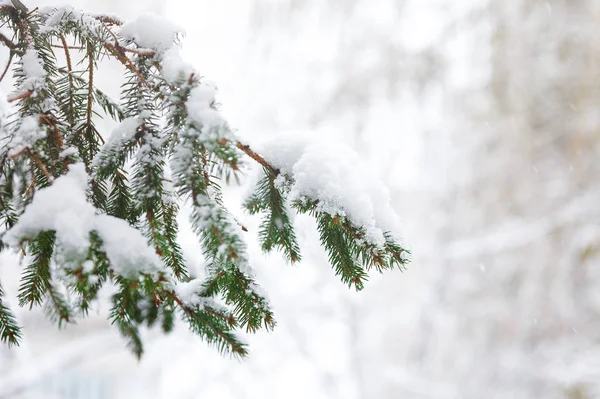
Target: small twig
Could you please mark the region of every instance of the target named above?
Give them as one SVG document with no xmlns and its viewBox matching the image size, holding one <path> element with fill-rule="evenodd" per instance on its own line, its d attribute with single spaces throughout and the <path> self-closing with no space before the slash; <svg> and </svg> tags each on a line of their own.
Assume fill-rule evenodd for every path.
<svg viewBox="0 0 600 399">
<path fill-rule="evenodd" d="M 44 174 L 50 183 L 52 183 L 54 179 L 51 176 L 41 160 L 28 148 L 27 147 L 26 151 L 29 155 L 37 164 L 40 169 Z"/>
<path fill-rule="evenodd" d="M 89 67 L 88 92 L 87 115 L 87 121 L 86 121 L 88 128 L 91 126 L 92 118 L 92 113 L 93 91 L 94 65 L 94 58 L 91 44 L 88 43 L 88 53 Z"/>
<path fill-rule="evenodd" d="M 210 184 L 210 179 L 209 174 L 207 168 L 208 168 L 207 163 L 206 149 L 203 145 L 201 152 L 201 156 L 203 165 L 203 173 L 205 186 L 208 188 Z"/>
<path fill-rule="evenodd" d="M 33 94 L 33 91 L 29 90 L 26 91 L 13 97 L 6 98 L 9 103 L 22 99 L 27 98 Z"/>
<path fill-rule="evenodd" d="M 81 77 L 76 75 L 70 75 L 77 81 L 86 85 L 90 82 Z M 94 91 L 99 95 L 105 97 L 112 102 L 116 104 L 114 101 L 107 97 L 107 94 L 105 93 L 101 90 L 95 87 L 94 86 Z M 58 71 L 62 73 L 69 73 L 69 71 L 62 67 L 57 69 L 59 70 Z"/>
<path fill-rule="evenodd" d="M 9 156 L 11 159 L 15 159 L 22 155 L 23 154 L 28 150 L 28 147 L 24 147 L 19 151 L 18 152 L 13 154 Z"/>
<path fill-rule="evenodd" d="M 34 177 L 31 182 L 31 183 L 27 188 L 24 194 L 23 195 L 23 199 L 27 198 L 28 195 L 31 190 L 35 185 L 36 181 L 34 175 Z"/>
<path fill-rule="evenodd" d="M 40 114 L 40 119 L 46 122 L 52 128 L 56 138 L 59 149 L 62 153 L 63 145 L 63 140 L 59 130 L 55 123 L 51 120 L 49 116 L 45 114 Z"/>
<path fill-rule="evenodd" d="M 112 32 L 108 26 L 107 26 L 102 22 L 101 22 L 104 27 L 109 33 L 113 38 L 115 41 L 115 45 L 118 46 L 119 46 L 119 42 L 117 36 Z"/>
<path fill-rule="evenodd" d="M 4 70 L 1 76 L 0 77 L 0 82 L 3 80 L 8 71 L 12 61 L 12 59 L 14 55 L 14 51 L 10 51 L 10 53 L 8 61 Z"/>
<path fill-rule="evenodd" d="M 74 110 L 73 101 L 74 85 L 72 73 L 72 67 L 71 58 L 68 45 L 64 36 L 61 32 L 60 35 L 60 39 L 62 43 L 65 53 L 68 71 L 69 85 L 70 90 L 69 97 L 69 121 L 72 129 L 74 125 Z"/>
<path fill-rule="evenodd" d="M 129 52 L 134 53 L 140 55 L 148 56 L 152 56 L 156 54 L 156 52 L 150 49 L 132 49 L 120 46 L 120 49 L 126 52 Z"/>
<path fill-rule="evenodd" d="M 39 9 L 39 7 L 35 7 L 35 8 L 25 15 L 28 17 L 30 16 Z"/>
<path fill-rule="evenodd" d="M 0 42 L 1 42 L 11 50 L 19 54 L 23 54 L 22 51 L 17 48 L 17 44 L 16 46 L 8 37 L 7 38 L 4 34 L 0 33 Z"/>
<path fill-rule="evenodd" d="M 233 316 L 231 315 L 227 316 L 211 309 L 205 307 L 203 310 L 208 313 L 214 316 L 222 319 L 226 321 L 230 327 L 235 327 L 237 326 L 237 322 Z"/>
<path fill-rule="evenodd" d="M 122 51 L 121 47 L 117 47 L 109 43 L 105 43 L 104 46 L 107 49 L 124 65 L 138 76 L 141 82 L 150 89 L 153 89 L 151 85 L 147 81 L 129 58 Z"/>
<path fill-rule="evenodd" d="M 67 46 L 68 49 L 77 50 L 86 50 L 86 48 L 85 47 L 77 46 Z M 51 44 L 51 47 L 56 48 L 65 48 L 63 45 Z"/>
<path fill-rule="evenodd" d="M 242 143 L 238 141 L 236 143 L 237 148 L 245 153 L 251 158 L 267 169 L 275 176 L 279 175 L 279 170 L 270 164 L 262 157 L 251 149 L 249 145 Z"/>
<path fill-rule="evenodd" d="M 93 18 L 105 24 L 117 25 L 118 26 L 122 25 L 123 23 L 122 21 L 115 17 L 104 15 L 95 15 L 97 16 L 93 16 Z"/>
</svg>

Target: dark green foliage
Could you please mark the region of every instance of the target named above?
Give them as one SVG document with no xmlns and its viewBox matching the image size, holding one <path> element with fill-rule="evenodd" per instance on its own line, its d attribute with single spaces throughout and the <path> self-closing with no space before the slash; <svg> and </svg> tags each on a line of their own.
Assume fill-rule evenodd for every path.
<svg viewBox="0 0 600 399">
<path fill-rule="evenodd" d="M 117 325 L 122 335 L 127 339 L 129 347 L 138 358 L 143 354 L 143 346 L 140 335 L 139 329 L 139 325 L 143 320 L 140 304 L 142 298 L 140 292 L 137 288 L 137 281 L 128 281 L 121 278 L 118 282 L 120 291 L 113 295 L 112 302 L 112 307 L 110 313 L 110 319 L 112 323 Z"/>
<path fill-rule="evenodd" d="M 21 330 L 17 323 L 15 318 L 11 311 L 3 302 L 4 292 L 0 283 L 0 341 L 9 345 L 10 346 L 17 345 L 21 337 Z"/>
<path fill-rule="evenodd" d="M 262 249 L 267 252 L 275 248 L 281 250 L 284 254 L 289 262 L 294 263 L 301 260 L 300 251 L 292 224 L 289 216 L 284 197 L 282 193 L 275 183 L 276 176 L 271 171 L 264 169 L 265 175 L 259 182 L 253 195 L 246 201 L 245 206 L 251 214 L 265 213 L 260 226 L 259 235 L 262 245 Z"/>
<path fill-rule="evenodd" d="M 396 243 L 389 232 L 384 233 L 385 243 L 381 248 L 366 240 L 364 228 L 355 226 L 345 217 L 318 211 L 318 201 L 306 198 L 294 202 L 293 207 L 301 213 L 307 213 L 316 218 L 321 242 L 323 246 L 328 252 L 329 260 L 334 267 L 336 275 L 340 276 L 343 282 L 350 286 L 354 285 L 357 290 L 363 289 L 367 276 L 367 271 L 374 267 L 378 271 L 390 270 L 396 267 L 402 269 L 408 261 L 409 252 Z"/>
<path fill-rule="evenodd" d="M 68 304 L 63 296 L 57 289 L 57 288 L 50 284 L 47 290 L 47 299 L 44 308 L 49 320 L 58 324 L 59 328 L 62 327 L 63 323 L 69 323 L 72 317 L 71 314 L 71 310 Z"/>
<path fill-rule="evenodd" d="M 50 264 L 54 250 L 55 234 L 52 232 L 44 232 L 39 234 L 37 238 L 31 241 L 29 252 L 33 258 L 32 262 L 28 265 L 22 275 L 21 284 L 18 297 L 20 306 L 29 305 L 30 309 L 35 305 L 41 304 L 50 287 L 51 274 L 50 271 Z"/>
<path fill-rule="evenodd" d="M 407 252 L 386 232 L 384 244 L 376 245 L 366 240 L 365 228 L 353 225 L 349 219 L 319 210 L 317 197 L 291 201 L 288 197 L 294 177 L 282 174 L 248 146 L 237 141 L 230 127 L 219 117 L 214 100 L 205 96 L 211 90 L 194 71 L 174 81 L 163 76 L 162 57 L 156 49 L 143 49 L 119 36 L 113 28 L 121 22 L 106 16 L 88 15 L 69 9 L 27 12 L 2 4 L 0 17 L 14 33 L 10 50 L 15 79 L 13 103 L 17 112 L 7 121 L 0 121 L 0 251 L 9 245 L 27 255 L 29 263 L 22 273 L 18 296 L 19 306 L 44 306 L 47 316 L 61 327 L 87 315 L 106 283 L 116 287 L 109 316 L 137 357 L 144 353 L 142 334 L 147 328 L 160 328 L 166 333 L 173 331 L 179 318 L 196 334 L 222 352 L 244 357 L 249 351 L 235 334 L 239 328 L 251 332 L 275 327 L 274 315 L 250 267 L 243 234 L 248 230 L 237 222 L 222 201 L 221 183 L 238 178 L 244 154 L 264 168 L 264 175 L 245 205 L 250 214 L 262 214 L 258 235 L 263 251 L 281 250 L 289 263 L 300 262 L 301 256 L 290 212 L 307 213 L 316 218 L 319 236 L 336 274 L 347 284 L 361 290 L 371 268 L 381 271 L 405 265 Z M 54 182 L 75 169 L 87 172 L 86 201 L 94 206 L 93 216 L 132 229 L 151 250 L 150 256 L 131 264 L 111 257 L 109 240 L 99 227 L 90 227 L 89 238 L 80 252 L 65 250 L 59 230 L 27 232 L 10 241 L 1 232 L 14 229 L 40 190 L 52 190 Z M 207 278 L 194 281 L 178 244 L 178 215 L 181 206 L 190 206 L 190 221 L 206 264 Z M 95 85 L 98 62 L 106 57 L 119 61 L 126 70 L 119 101 L 114 101 Z M 0 340 L 11 345 L 18 344 L 21 332 L 11 311 L 2 302 L 3 293 L 0 286 Z M 44 75 L 33 78 L 26 73 L 23 58 L 33 55 L 42 63 Z M 121 125 L 108 142 L 103 141 L 107 134 L 98 130 L 97 118 L 107 118 Z M 197 287 L 189 298 L 181 297 L 179 287 Z M 202 115 L 208 110 L 209 118 L 199 118 L 193 109 L 199 101 Z M 21 132 L 33 123 L 36 128 L 32 138 Z M 64 54 L 66 65 L 58 65 L 55 51 Z"/>
</svg>

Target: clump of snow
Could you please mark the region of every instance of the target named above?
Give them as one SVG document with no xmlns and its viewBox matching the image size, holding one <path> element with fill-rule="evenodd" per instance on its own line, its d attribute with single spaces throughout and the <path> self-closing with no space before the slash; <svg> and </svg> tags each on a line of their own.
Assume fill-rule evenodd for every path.
<svg viewBox="0 0 600 399">
<path fill-rule="evenodd" d="M 24 79 L 21 83 L 9 97 L 15 98 L 29 91 L 32 92 L 32 96 L 35 96 L 37 91 L 45 84 L 46 73 L 43 67 L 43 63 L 38 56 L 37 51 L 29 47 L 21 57 L 22 75 Z"/>
<path fill-rule="evenodd" d="M 201 279 L 194 279 L 188 282 L 182 282 L 175 285 L 174 290 L 178 297 L 187 305 L 198 305 L 200 301 L 201 297 L 199 295 L 203 282 Z"/>
<path fill-rule="evenodd" d="M 200 295 L 204 280 L 197 278 L 191 280 L 188 282 L 179 282 L 174 286 L 174 290 L 179 299 L 187 306 L 192 307 L 197 307 L 201 309 L 208 307 L 218 311 L 226 311 L 227 309 L 224 305 L 220 304 L 210 297 L 204 297 Z"/>
<path fill-rule="evenodd" d="M 32 79 L 45 78 L 46 74 L 41 61 L 38 56 L 36 51 L 32 49 L 28 49 L 25 53 L 21 58 L 23 71 L 27 79 Z"/>
<path fill-rule="evenodd" d="M 78 257 L 84 256 L 89 248 L 89 234 L 94 230 L 103 241 L 103 249 L 118 275 L 131 276 L 138 272 L 156 272 L 161 266 L 161 260 L 147 244 L 146 240 L 140 232 L 122 220 L 111 216 L 97 214 L 94 206 L 87 201 L 87 185 L 88 177 L 83 164 L 72 164 L 67 174 L 56 179 L 52 185 L 37 191 L 31 204 L 27 207 L 17 223 L 5 234 L 3 241 L 16 246 L 21 239 L 33 236 L 43 231 L 55 231 L 58 244 L 65 256 Z"/>
<path fill-rule="evenodd" d="M 83 273 L 87 274 L 91 274 L 92 273 L 94 268 L 94 264 L 92 261 L 88 260 L 86 260 L 82 265 L 82 269 Z"/>
<path fill-rule="evenodd" d="M 162 262 L 153 249 L 148 246 L 146 238 L 142 235 L 140 231 L 130 226 L 125 220 L 107 215 L 97 215 L 95 219 L 93 228 L 99 235 L 102 239 L 103 243 L 102 249 L 106 252 L 108 259 L 119 274 L 127 276 L 131 276 L 139 272 L 153 272 L 161 269 Z"/>
<path fill-rule="evenodd" d="M 342 142 L 329 140 L 307 132 L 295 132 L 291 134 L 279 135 L 254 147 L 274 166 L 293 180 L 288 199 L 293 200 L 307 197 L 313 200 L 318 200 L 317 210 L 334 215 L 346 216 L 354 225 L 366 227 L 366 240 L 380 246 L 385 242 L 383 233 L 388 231 L 393 234 L 398 231 L 398 217 L 390 203 L 390 196 L 386 187 L 356 152 Z"/>
<path fill-rule="evenodd" d="M 114 145 L 120 145 L 125 142 L 133 138 L 139 126 L 143 123 L 143 118 L 136 116 L 124 119 L 113 131 L 108 140 L 106 144 L 113 146 Z"/>
<path fill-rule="evenodd" d="M 76 9 L 71 6 L 63 6 L 61 7 L 44 7 L 40 9 L 40 15 L 42 15 L 43 21 L 40 27 L 40 32 L 48 34 L 53 33 L 58 33 L 61 27 L 70 22 L 73 22 L 82 28 L 80 33 L 85 37 L 103 38 L 102 37 L 104 29 L 101 22 L 96 19 L 91 15 L 85 13 L 81 10 Z"/>
<path fill-rule="evenodd" d="M 195 126 L 200 127 L 203 134 L 215 131 L 219 135 L 228 131 L 225 120 L 217 110 L 212 107 L 215 99 L 216 91 L 216 86 L 210 82 L 202 82 L 190 91 L 190 95 L 186 103 L 187 112 L 190 120 Z"/>
<path fill-rule="evenodd" d="M 8 155 L 11 156 L 18 154 L 25 149 L 33 146 L 36 141 L 45 137 L 45 132 L 38 126 L 38 117 L 34 116 L 28 116 L 21 119 L 19 126 L 14 133 L 8 146 L 10 149 Z"/>
<path fill-rule="evenodd" d="M 162 68 L 161 72 L 166 81 L 171 83 L 188 78 L 194 71 L 193 66 L 182 58 L 181 53 L 178 47 L 173 47 L 162 53 L 161 64 Z"/>
<path fill-rule="evenodd" d="M 52 186 L 40 190 L 36 193 L 33 201 L 26 209 L 19 221 L 5 236 L 5 241 L 15 244 L 23 237 L 32 236 L 42 231 L 49 231 L 54 230 L 65 251 L 72 253 L 81 253 L 87 248 L 81 246 L 89 241 L 88 237 L 95 215 L 95 208 L 87 201 L 85 190 L 87 183 L 87 175 L 83 165 L 72 165 L 68 174 L 55 180 Z"/>
<path fill-rule="evenodd" d="M 142 47 L 151 48 L 161 53 L 173 47 L 176 39 L 183 30 L 165 18 L 155 15 L 149 14 L 145 14 L 132 21 L 125 23 L 119 30 L 120 35 L 127 39 L 133 40 L 137 44 Z"/>
<path fill-rule="evenodd" d="M 124 144 L 133 139 L 138 129 L 144 121 L 142 115 L 138 115 L 138 116 L 126 118 L 116 127 L 106 141 L 101 150 L 94 159 L 94 166 L 104 166 L 114 153 L 118 153 L 123 148 Z"/>
<path fill-rule="evenodd" d="M 70 147 L 60 152 L 59 156 L 62 158 L 66 158 L 70 156 L 76 155 L 78 152 L 77 148 L 73 147 Z"/>
</svg>

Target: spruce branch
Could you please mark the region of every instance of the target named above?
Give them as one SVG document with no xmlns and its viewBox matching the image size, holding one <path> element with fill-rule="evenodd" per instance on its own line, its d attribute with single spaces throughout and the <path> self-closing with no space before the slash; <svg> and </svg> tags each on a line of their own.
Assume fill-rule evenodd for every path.
<svg viewBox="0 0 600 399">
<path fill-rule="evenodd" d="M 263 175 L 244 207 L 252 214 L 262 214 L 258 235 L 263 251 L 281 250 L 291 264 L 301 259 L 291 211 L 316 217 L 319 236 L 336 274 L 347 284 L 361 290 L 371 268 L 381 271 L 405 266 L 407 253 L 390 233 L 384 231 L 382 241 L 371 240 L 370 232 L 345 213 L 322 206 L 321 199 L 293 191 L 294 178 L 286 168 L 279 169 L 251 147 L 239 141 L 217 109 L 214 87 L 178 60 L 177 33 L 168 39 L 174 43 L 166 52 L 163 44 L 141 46 L 127 29 L 119 19 L 107 16 L 86 14 L 68 7 L 30 11 L 17 0 L 11 5 L 0 5 L 0 16 L 14 32 L 13 41 L 2 35 L 0 41 L 11 53 L 1 81 L 15 56 L 14 90 L 7 100 L 15 105 L 16 118 L 0 128 L 0 222 L 6 232 L 0 236 L 0 249 L 15 248 L 32 259 L 22 274 L 18 297 L 20 306 L 44 305 L 48 317 L 60 326 L 86 316 L 104 284 L 111 283 L 117 287 L 108 316 L 138 358 L 143 354 L 142 329 L 158 326 L 165 332 L 172 332 L 178 316 L 195 333 L 222 352 L 244 357 L 248 349 L 234 333 L 240 328 L 250 332 L 276 327 L 273 312 L 255 277 L 240 230 L 247 231 L 224 204 L 221 183 L 239 175 L 246 157 L 262 167 Z M 189 221 L 203 253 L 207 275 L 203 280 L 193 279 L 178 241 L 178 216 L 182 203 L 191 208 Z M 113 100 L 95 85 L 97 69 L 104 58 L 114 59 L 124 66 L 125 79 L 119 100 Z M 0 341 L 17 344 L 21 333 L 11 313 L 0 300 Z M 120 123 L 109 139 L 96 128 L 97 116 Z M 58 68 L 54 48 L 64 51 L 66 65 Z M 56 214 L 75 224 L 66 234 L 64 220 L 53 220 Z M 39 212 L 51 205 L 54 210 L 43 215 L 44 223 L 38 224 Z M 181 287 L 194 288 L 187 298 L 179 294 Z M 70 233 L 84 232 L 74 245 Z"/>
<path fill-rule="evenodd" d="M 18 297 L 20 306 L 29 305 L 30 310 L 35 305 L 40 305 L 45 297 L 49 292 L 51 275 L 50 270 L 50 266 L 52 255 L 54 251 L 55 234 L 52 232 L 39 233 L 38 237 L 31 242 L 29 251 L 33 257 L 33 261 L 26 268 L 22 276 Z"/>
<path fill-rule="evenodd" d="M 20 340 L 22 336 L 21 329 L 18 325 L 15 317 L 11 311 L 3 302 L 4 292 L 0 282 L 0 342 L 6 343 L 9 347 L 13 345 L 18 345 Z"/>
<path fill-rule="evenodd" d="M 262 213 L 266 214 L 261 223 L 259 233 L 263 251 L 269 252 L 274 248 L 281 249 L 290 263 L 294 263 L 301 260 L 300 250 L 288 211 L 286 201 L 283 194 L 276 184 L 276 176 L 268 169 L 264 167 L 264 176 L 257 185 L 252 196 L 248 198 L 245 204 L 246 209 L 252 214 Z"/>
</svg>

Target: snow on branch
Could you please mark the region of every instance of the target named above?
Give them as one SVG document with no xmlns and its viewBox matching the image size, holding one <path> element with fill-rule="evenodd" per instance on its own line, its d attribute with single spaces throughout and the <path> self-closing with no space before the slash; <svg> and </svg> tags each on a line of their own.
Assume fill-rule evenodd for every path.
<svg viewBox="0 0 600 399">
<path fill-rule="evenodd" d="M 205 80 L 182 58 L 179 46 L 182 30 L 159 16 L 144 15 L 127 23 L 114 16 L 90 14 L 66 6 L 29 10 L 19 2 L 17 7 L 1 5 L 0 16 L 14 31 L 17 43 L 1 41 L 10 50 L 16 78 L 9 100 L 17 117 L 8 119 L 3 111 L 0 123 L 0 249 L 19 249 L 30 262 L 22 274 L 19 303 L 30 307 L 44 304 L 50 318 L 66 324 L 85 316 L 104 283 L 116 286 L 109 317 L 138 357 L 144 352 L 140 328 L 159 325 L 165 333 L 171 331 L 178 315 L 196 334 L 222 351 L 243 357 L 248 349 L 235 333 L 241 327 L 251 332 L 276 326 L 271 306 L 250 265 L 241 228 L 222 201 L 221 183 L 239 175 L 245 160 L 256 163 L 265 173 L 244 207 L 251 213 L 263 216 L 258 234 L 264 251 L 281 250 L 291 264 L 301 259 L 291 212 L 308 213 L 316 217 L 319 237 L 335 272 L 347 284 L 361 290 L 370 270 L 403 269 L 409 253 L 399 245 L 397 217 L 390 205 L 388 191 L 354 152 L 339 142 L 310 141 L 300 135 L 280 137 L 255 149 L 239 140 L 216 106 L 216 86 Z M 206 278 L 191 277 L 178 242 L 178 209 L 185 201 L 192 207 L 189 220 L 205 258 Z M 124 68 L 125 80 L 119 100 L 110 100 L 96 84 L 95 75 L 105 57 L 118 60 Z M 17 344 L 21 333 L 9 308 L 2 304 L 0 290 L 0 340 Z M 120 123 L 108 140 L 95 124 L 97 111 Z M 67 66 L 60 65 L 55 55 L 55 47 L 64 52 Z M 83 71 L 74 72 L 73 65 L 82 65 Z M 68 298 L 60 293 L 73 292 Z"/>
</svg>

